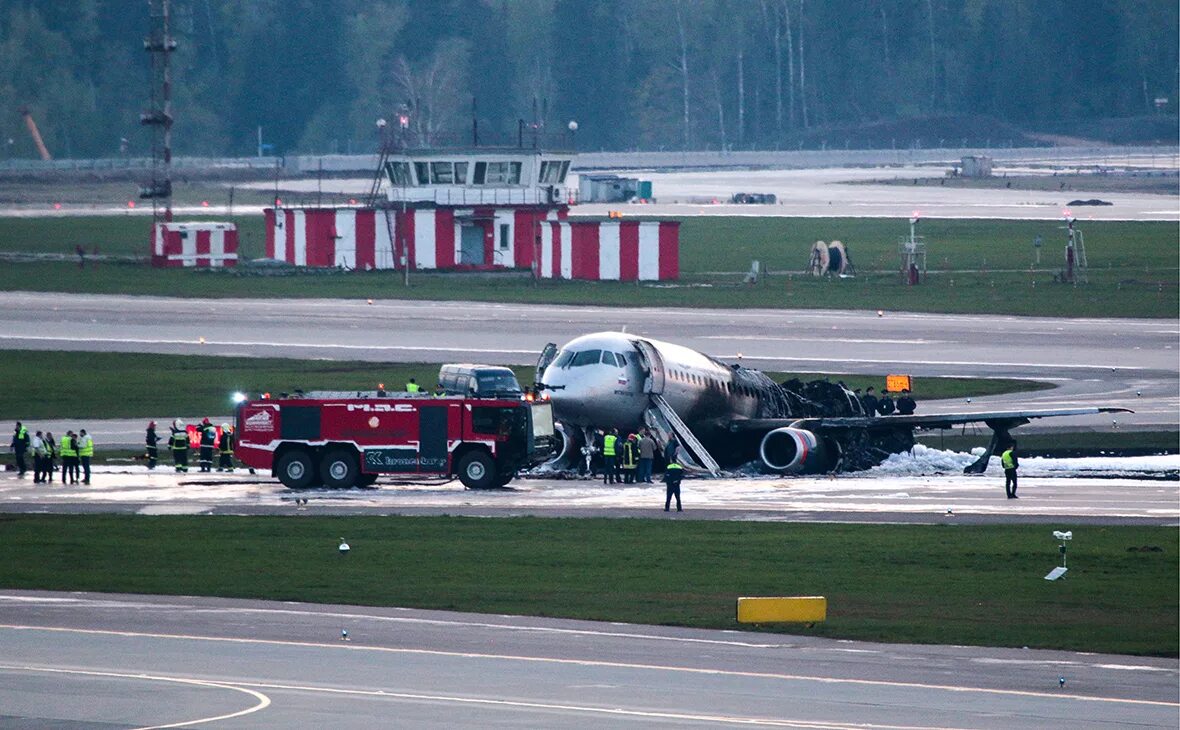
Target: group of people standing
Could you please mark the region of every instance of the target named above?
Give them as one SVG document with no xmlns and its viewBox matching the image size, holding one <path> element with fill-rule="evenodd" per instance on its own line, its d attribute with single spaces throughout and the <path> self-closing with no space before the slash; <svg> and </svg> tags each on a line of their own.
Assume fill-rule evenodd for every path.
<svg viewBox="0 0 1180 730">
<path fill-rule="evenodd" d="M 222 424 L 219 430 L 206 416 L 198 428 L 199 436 L 198 465 L 201 472 L 212 472 L 215 451 L 218 455 L 217 472 L 234 472 L 233 460 L 234 438 L 233 428 L 228 423 Z M 167 444 L 172 454 L 175 472 L 188 472 L 188 461 L 190 445 L 187 425 L 179 418 L 172 423 Z M 151 421 L 147 427 L 145 439 L 148 468 L 154 470 L 158 461 L 158 444 L 161 439 L 156 432 L 156 421 Z"/>
<path fill-rule="evenodd" d="M 913 415 L 916 409 L 916 403 L 908 389 L 902 390 L 896 403 L 887 390 L 880 397 L 876 395 L 874 387 L 869 386 L 863 395 L 858 387 L 854 392 L 855 397 L 860 401 L 864 414 L 868 416 L 908 415 Z"/>
<path fill-rule="evenodd" d="M 653 483 L 654 460 L 657 443 L 648 427 L 620 438 L 617 428 L 613 428 L 602 435 L 600 447 L 603 458 L 603 484 L 626 484 Z M 678 511 L 682 511 L 680 486 L 684 470 L 678 459 L 679 445 L 674 438 L 669 440 L 663 454 L 666 464 L 664 479 L 666 491 L 665 511 L 669 511 L 671 500 L 675 496 Z"/>
<path fill-rule="evenodd" d="M 34 483 L 52 483 L 57 461 L 60 456 L 62 469 L 61 484 L 91 484 L 91 462 L 94 452 L 94 441 L 84 428 L 76 434 L 69 429 L 58 444 L 52 432 L 36 430 L 31 436 L 26 428 L 19 420 L 15 426 L 11 447 L 15 454 L 16 468 L 22 478 L 27 472 L 27 454 L 32 451 Z"/>
<path fill-rule="evenodd" d="M 653 466 L 656 443 L 649 430 L 645 428 L 641 432 L 628 434 L 625 438 L 620 437 L 617 429 L 612 428 L 602 436 L 601 451 L 604 459 L 603 480 L 605 484 L 619 483 L 623 484 L 642 483 L 652 483 Z"/>
</svg>

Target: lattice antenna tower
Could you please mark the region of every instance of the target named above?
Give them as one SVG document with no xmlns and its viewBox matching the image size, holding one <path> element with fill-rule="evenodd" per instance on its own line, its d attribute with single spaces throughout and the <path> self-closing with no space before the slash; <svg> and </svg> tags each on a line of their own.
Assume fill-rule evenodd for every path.
<svg viewBox="0 0 1180 730">
<path fill-rule="evenodd" d="M 171 54 L 176 50 L 177 44 L 171 33 L 170 0 L 148 0 L 150 31 L 144 42 L 144 50 L 150 54 L 151 64 L 150 109 L 139 116 L 141 125 L 151 127 L 153 131 L 152 154 L 152 180 L 140 189 L 139 198 L 152 200 L 153 224 L 172 221 L 171 146 L 171 133 L 173 122 L 171 103 Z"/>
</svg>

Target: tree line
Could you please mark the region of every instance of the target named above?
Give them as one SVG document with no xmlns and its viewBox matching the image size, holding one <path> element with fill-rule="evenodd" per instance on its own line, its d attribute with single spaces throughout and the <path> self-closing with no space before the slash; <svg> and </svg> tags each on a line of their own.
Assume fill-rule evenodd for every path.
<svg viewBox="0 0 1180 730">
<path fill-rule="evenodd" d="M 562 134 L 573 119 L 580 149 L 737 149 L 790 147 L 812 130 L 945 115 L 987 116 L 1031 130 L 1065 121 L 1176 113 L 1178 4 L 1170 0 L 690 0 L 171 0 L 176 153 L 243 156 L 254 153 L 259 136 L 277 154 L 370 151 L 377 145 L 376 120 L 407 111 L 410 142 L 421 144 L 467 138 L 476 119 L 483 139 L 514 139 L 522 127 Z M 51 149 L 60 158 L 149 153 L 152 138 L 137 122 L 149 103 L 150 62 L 142 43 L 149 30 L 148 3 L 122 0 L 0 0 L 0 132 L 7 158 L 36 156 L 18 110 L 27 106 Z"/>
</svg>

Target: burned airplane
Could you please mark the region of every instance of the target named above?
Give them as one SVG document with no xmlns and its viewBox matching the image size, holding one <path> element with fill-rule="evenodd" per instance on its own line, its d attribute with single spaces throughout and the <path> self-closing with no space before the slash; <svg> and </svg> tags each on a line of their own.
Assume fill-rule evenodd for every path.
<svg viewBox="0 0 1180 730">
<path fill-rule="evenodd" d="M 687 347 L 620 332 L 602 332 L 580 336 L 558 349 L 554 343 L 546 346 L 537 365 L 538 388 L 550 392 L 564 444 L 554 464 L 569 468 L 588 456 L 597 429 L 618 428 L 621 432 L 647 426 L 662 444 L 675 437 L 683 447 L 681 458 L 693 466 L 717 474 L 723 466 L 737 466 L 754 460 L 771 473 L 796 474 L 863 470 L 875 466 L 891 454 L 907 451 L 914 445 L 914 430 L 947 428 L 968 423 L 984 423 L 994 431 L 984 455 L 964 470 L 968 473 L 984 472 L 990 456 L 1010 439 L 1009 430 L 1039 418 L 1126 411 L 1120 408 L 1080 408 L 956 414 L 873 416 L 865 413 L 855 395 L 839 384 L 822 381 L 776 383 L 761 371 L 725 363 Z"/>
</svg>

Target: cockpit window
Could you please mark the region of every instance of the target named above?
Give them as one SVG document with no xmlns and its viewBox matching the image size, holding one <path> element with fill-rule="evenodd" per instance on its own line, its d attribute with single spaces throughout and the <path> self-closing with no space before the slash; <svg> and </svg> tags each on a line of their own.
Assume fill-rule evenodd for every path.
<svg viewBox="0 0 1180 730">
<path fill-rule="evenodd" d="M 555 360 L 553 364 L 555 367 L 562 368 L 566 367 L 574 357 L 575 353 L 568 351 L 562 351 Z"/>
<path fill-rule="evenodd" d="M 578 367 L 587 365 L 596 364 L 600 361 L 601 354 L 601 350 L 595 349 L 576 353 L 569 367 Z"/>
<path fill-rule="evenodd" d="M 625 367 L 627 364 L 627 360 L 624 353 L 615 353 L 619 367 Z"/>
<path fill-rule="evenodd" d="M 617 365 L 614 353 L 606 350 L 602 351 L 601 363 L 613 366 L 617 366 Z"/>
</svg>

